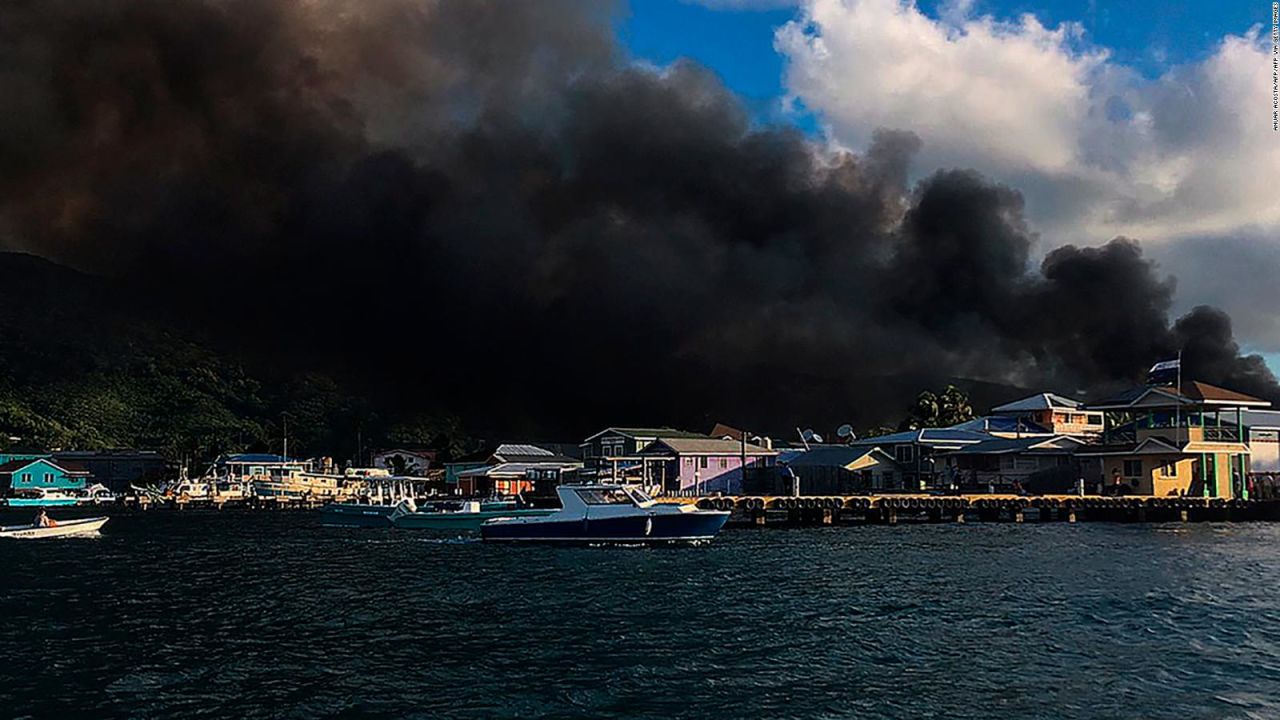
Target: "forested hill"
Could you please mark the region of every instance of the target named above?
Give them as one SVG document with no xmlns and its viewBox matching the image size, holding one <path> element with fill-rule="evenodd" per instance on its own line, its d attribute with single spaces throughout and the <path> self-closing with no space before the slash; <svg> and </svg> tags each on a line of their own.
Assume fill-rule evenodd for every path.
<svg viewBox="0 0 1280 720">
<path fill-rule="evenodd" d="M 175 458 L 209 457 L 221 451 L 280 450 L 284 419 L 288 420 L 291 452 L 334 454 L 342 460 L 353 459 L 362 439 L 365 447 L 378 442 L 427 443 L 445 446 L 464 442 L 457 420 L 439 414 L 391 417 L 343 390 L 333 378 L 317 372 L 264 368 L 220 352 L 194 329 L 182 328 L 132 299 L 109 281 L 80 273 L 30 255 L 0 252 L 0 442 L 68 448 L 136 447 L 158 449 Z"/>
</svg>

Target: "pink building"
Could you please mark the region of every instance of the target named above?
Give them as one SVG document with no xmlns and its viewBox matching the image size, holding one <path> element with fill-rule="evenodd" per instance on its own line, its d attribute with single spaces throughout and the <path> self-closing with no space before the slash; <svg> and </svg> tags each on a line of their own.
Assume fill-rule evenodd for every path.
<svg viewBox="0 0 1280 720">
<path fill-rule="evenodd" d="M 710 494 L 715 493 L 734 494 L 743 492 L 743 460 L 745 455 L 747 468 L 768 467 L 774 464 L 777 453 L 767 448 L 733 439 L 709 438 L 663 438 L 655 440 L 641 451 L 646 485 L 659 488 L 666 493 Z"/>
</svg>

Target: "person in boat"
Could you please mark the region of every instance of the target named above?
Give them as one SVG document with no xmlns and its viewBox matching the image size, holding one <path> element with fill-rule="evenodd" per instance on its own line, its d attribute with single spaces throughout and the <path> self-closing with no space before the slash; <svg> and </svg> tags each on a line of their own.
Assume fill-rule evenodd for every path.
<svg viewBox="0 0 1280 720">
<path fill-rule="evenodd" d="M 40 508 L 37 513 L 33 525 L 36 527 L 42 528 L 55 527 L 57 523 L 50 518 L 49 518 L 45 509 L 44 508 Z"/>
</svg>

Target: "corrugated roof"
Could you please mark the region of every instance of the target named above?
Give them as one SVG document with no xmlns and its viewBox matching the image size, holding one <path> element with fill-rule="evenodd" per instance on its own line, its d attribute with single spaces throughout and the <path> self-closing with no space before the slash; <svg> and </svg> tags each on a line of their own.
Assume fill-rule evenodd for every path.
<svg viewBox="0 0 1280 720">
<path fill-rule="evenodd" d="M 860 439 L 851 444 L 859 446 L 903 444 L 908 443 L 930 444 L 945 443 L 975 443 L 990 438 L 989 434 L 962 429 L 952 428 L 923 428 L 925 429 L 903 431 L 886 435 Z"/>
<path fill-rule="evenodd" d="M 743 451 L 743 444 L 737 440 L 727 440 L 720 438 L 699 437 L 695 438 L 660 438 L 649 446 L 662 445 L 679 454 L 738 455 Z M 748 442 L 745 447 L 747 455 L 776 455 L 775 451 L 770 450 Z"/>
<path fill-rule="evenodd" d="M 1183 381 L 1180 392 L 1173 386 L 1143 386 L 1135 387 L 1099 401 L 1087 404 L 1091 408 L 1113 408 L 1126 407 L 1137 403 L 1150 393 L 1158 393 L 1167 398 L 1169 407 L 1177 405 L 1179 399 L 1185 404 L 1207 403 L 1212 404 L 1226 404 L 1237 403 L 1261 406 L 1265 407 L 1271 405 L 1269 401 L 1198 381 Z"/>
<path fill-rule="evenodd" d="M 658 428 L 634 427 L 623 427 L 611 426 L 588 437 L 583 443 L 589 442 L 606 433 L 613 432 L 635 439 L 652 438 L 658 439 L 665 438 L 705 438 L 710 436 L 705 434 L 665 427 Z"/>
<path fill-rule="evenodd" d="M 243 453 L 223 456 L 222 461 L 230 463 L 279 463 L 286 462 L 285 458 L 279 455 L 264 453 Z"/>
<path fill-rule="evenodd" d="M 1049 392 L 1044 392 L 992 408 L 992 413 L 1029 412 L 1033 411 L 1059 409 L 1077 409 L 1083 405 L 1081 401 L 1068 397 Z"/>
<path fill-rule="evenodd" d="M 947 429 L 955 429 L 989 433 L 992 432 L 1040 434 L 1047 435 L 1052 434 L 1050 430 L 1028 419 L 1012 416 L 991 415 L 979 417 L 969 421 L 951 426 Z"/>
<path fill-rule="evenodd" d="M 551 456 L 555 454 L 550 451 L 545 449 L 531 444 L 521 444 L 511 443 L 511 444 L 500 444 L 493 454 L 504 457 L 508 455 L 532 457 L 537 456 Z"/>
<path fill-rule="evenodd" d="M 570 461 L 558 462 L 518 462 L 502 463 L 458 472 L 458 477 L 524 476 L 529 470 L 557 469 L 562 470 L 582 466 L 580 462 Z"/>
<path fill-rule="evenodd" d="M 84 467 L 74 463 L 62 461 L 56 461 L 48 457 L 38 458 L 13 460 L 0 465 L 0 474 L 10 474 L 34 464 L 43 462 L 61 470 L 68 474 L 88 474 L 88 472 Z"/>
<path fill-rule="evenodd" d="M 1068 436 L 1059 435 L 1051 437 L 1013 438 L 994 438 L 952 451 L 947 454 L 956 455 L 1007 454 L 1012 453 L 1053 454 L 1074 453 L 1078 447 L 1083 447 L 1084 443 Z M 1055 442 L 1065 442 L 1074 446 L 1066 449 L 1057 447 L 1036 447 Z"/>
<path fill-rule="evenodd" d="M 845 467 L 870 454 L 878 452 L 878 447 L 840 446 L 815 448 L 809 451 L 788 455 L 785 463 L 793 467 Z M 888 459 L 893 460 L 887 454 L 880 450 Z"/>
</svg>

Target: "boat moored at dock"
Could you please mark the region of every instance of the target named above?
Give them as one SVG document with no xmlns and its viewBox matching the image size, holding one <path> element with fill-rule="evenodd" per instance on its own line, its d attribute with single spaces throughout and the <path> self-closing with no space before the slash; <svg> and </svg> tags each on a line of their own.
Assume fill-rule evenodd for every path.
<svg viewBox="0 0 1280 720">
<path fill-rule="evenodd" d="M 66 492 L 33 487 L 15 490 L 13 496 L 7 499 L 7 504 L 11 507 L 63 507 L 76 505 L 82 500 L 79 496 Z"/>
<path fill-rule="evenodd" d="M 696 544 L 708 542 L 718 534 L 730 516 L 728 511 L 703 509 L 687 505 L 657 503 L 637 487 L 622 485 L 561 485 L 557 490 L 562 508 L 546 516 L 501 518 L 486 522 L 479 528 L 485 541 L 649 544 Z"/>
</svg>

